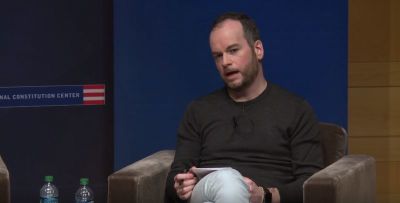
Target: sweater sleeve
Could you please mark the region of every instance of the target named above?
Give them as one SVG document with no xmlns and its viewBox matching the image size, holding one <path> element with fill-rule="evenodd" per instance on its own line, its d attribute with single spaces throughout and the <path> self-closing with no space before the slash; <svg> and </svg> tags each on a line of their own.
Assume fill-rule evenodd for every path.
<svg viewBox="0 0 400 203">
<path fill-rule="evenodd" d="M 288 130 L 290 135 L 290 140 L 293 174 L 294 180 L 288 184 L 278 187 L 281 198 L 281 203 L 294 203 L 301 202 L 303 198 L 303 184 L 309 177 L 322 168 L 323 164 L 322 152 L 319 135 L 319 127 L 317 119 L 311 107 L 307 102 L 303 101 L 300 105 L 297 111 L 297 114 L 294 119 L 291 126 Z"/>
<path fill-rule="evenodd" d="M 171 166 L 171 169 L 167 177 L 165 202 L 174 203 L 184 203 L 187 201 L 180 200 L 175 191 L 174 186 L 174 178 L 177 174 L 182 172 L 187 169 L 198 164 L 201 146 L 201 140 L 198 129 L 199 128 L 196 121 L 194 103 L 191 103 L 186 111 L 178 129 L 176 150 L 174 160 Z"/>
</svg>

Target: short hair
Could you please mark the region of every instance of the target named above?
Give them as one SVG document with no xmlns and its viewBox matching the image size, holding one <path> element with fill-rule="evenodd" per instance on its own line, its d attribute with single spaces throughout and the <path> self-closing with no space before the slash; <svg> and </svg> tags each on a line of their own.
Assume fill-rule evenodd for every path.
<svg viewBox="0 0 400 203">
<path fill-rule="evenodd" d="M 228 12 L 221 15 L 215 19 L 211 27 L 211 32 L 223 22 L 230 19 L 231 20 L 235 20 L 240 22 L 242 26 L 244 35 L 249 45 L 251 46 L 253 45 L 255 41 L 260 40 L 259 31 L 256 24 L 254 20 L 253 20 L 247 15 L 243 13 L 232 12 Z"/>
</svg>

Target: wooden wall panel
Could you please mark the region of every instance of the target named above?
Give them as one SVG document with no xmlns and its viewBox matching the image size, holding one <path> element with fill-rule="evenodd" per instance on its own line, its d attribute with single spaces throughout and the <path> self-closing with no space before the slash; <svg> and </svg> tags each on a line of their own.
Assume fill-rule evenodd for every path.
<svg viewBox="0 0 400 203">
<path fill-rule="evenodd" d="M 349 0 L 349 7 L 350 12 L 349 17 L 349 62 L 384 62 L 388 61 L 390 54 L 390 0 Z"/>
<path fill-rule="evenodd" d="M 393 194 L 388 193 L 384 194 L 378 194 L 377 199 L 377 203 L 399 203 L 400 201 L 400 194 Z"/>
<path fill-rule="evenodd" d="M 400 162 L 385 162 L 377 161 L 376 169 L 378 174 L 381 175 L 377 179 L 377 189 L 378 193 L 386 194 L 391 193 L 396 193 L 400 194 Z"/>
<path fill-rule="evenodd" d="M 372 156 L 378 161 L 382 161 L 391 162 L 395 161 L 400 162 L 400 137 L 349 137 L 349 154 L 367 154 Z"/>
<path fill-rule="evenodd" d="M 400 86 L 400 62 L 367 62 L 365 63 L 349 63 L 349 87 L 377 87 L 396 86 Z"/>
<path fill-rule="evenodd" d="M 377 88 L 373 87 L 374 88 L 349 88 L 349 134 L 352 136 L 400 136 L 400 87 L 381 87 Z"/>
<path fill-rule="evenodd" d="M 391 32 L 391 42 L 390 40 L 391 48 L 391 60 L 394 61 L 400 62 L 400 1 L 398 0 L 391 0 L 391 24 L 390 28 Z"/>
<path fill-rule="evenodd" d="M 400 203 L 400 0 L 349 0 L 349 7 L 349 96 L 349 154 L 368 154 L 374 156 L 377 161 L 377 203 Z"/>
</svg>

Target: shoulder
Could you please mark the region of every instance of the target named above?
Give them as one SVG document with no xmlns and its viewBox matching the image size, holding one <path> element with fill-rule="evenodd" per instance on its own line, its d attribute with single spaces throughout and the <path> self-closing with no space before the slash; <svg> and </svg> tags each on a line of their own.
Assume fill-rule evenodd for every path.
<svg viewBox="0 0 400 203">
<path fill-rule="evenodd" d="M 286 102 L 301 103 L 305 101 L 306 100 L 302 97 L 276 84 L 270 83 L 272 84 L 269 84 L 270 88 L 269 92 L 269 96 L 273 99 L 279 100 L 281 102 Z"/>
<path fill-rule="evenodd" d="M 269 100 L 273 100 L 271 106 L 272 104 L 275 114 L 277 120 L 289 127 L 289 132 L 293 132 L 300 127 L 303 127 L 307 125 L 312 126 L 318 122 L 318 119 L 312 107 L 306 99 L 288 90 L 277 85 L 272 85 L 269 96 L 270 96 Z"/>
<path fill-rule="evenodd" d="M 269 83 L 271 95 L 272 93 L 273 95 L 285 98 L 288 98 L 296 100 L 304 100 L 304 98 L 289 90 L 283 87 L 273 83 Z"/>
<path fill-rule="evenodd" d="M 201 107 L 212 106 L 226 101 L 227 100 L 227 96 L 225 88 L 220 88 L 206 95 L 201 96 L 193 100 L 189 105 L 190 106 L 199 108 Z"/>
<path fill-rule="evenodd" d="M 268 94 L 268 98 L 273 105 L 282 111 L 287 113 L 291 112 L 296 113 L 298 113 L 306 111 L 313 111 L 312 107 L 311 106 L 305 98 L 278 85 L 274 84 L 270 84 L 270 90 Z"/>
<path fill-rule="evenodd" d="M 202 120 L 209 118 L 211 114 L 212 115 L 218 112 L 222 105 L 226 104 L 227 99 L 226 98 L 227 96 L 224 88 L 220 88 L 206 95 L 197 98 L 192 101 L 187 105 L 186 110 L 184 116 L 185 119 L 191 118 L 199 122 L 204 121 Z"/>
</svg>

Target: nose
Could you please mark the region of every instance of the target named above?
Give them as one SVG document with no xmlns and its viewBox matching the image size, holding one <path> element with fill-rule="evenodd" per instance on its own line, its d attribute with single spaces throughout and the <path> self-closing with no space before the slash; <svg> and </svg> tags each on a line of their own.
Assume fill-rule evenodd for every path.
<svg viewBox="0 0 400 203">
<path fill-rule="evenodd" d="M 226 67 L 230 65 L 231 65 L 232 62 L 230 58 L 227 54 L 223 54 L 222 59 L 222 66 Z"/>
</svg>

